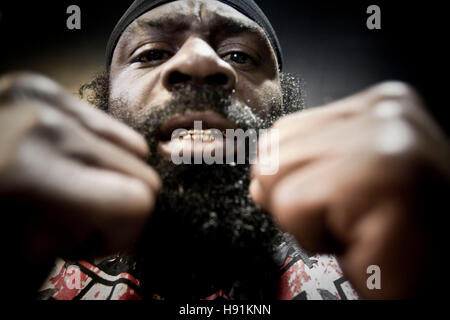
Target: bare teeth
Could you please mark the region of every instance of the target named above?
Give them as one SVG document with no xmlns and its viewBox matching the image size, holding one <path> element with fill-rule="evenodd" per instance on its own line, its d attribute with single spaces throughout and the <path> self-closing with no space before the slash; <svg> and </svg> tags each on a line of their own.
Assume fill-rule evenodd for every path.
<svg viewBox="0 0 450 320">
<path fill-rule="evenodd" d="M 215 140 L 219 133 L 225 138 L 226 134 L 225 130 L 219 131 L 221 130 L 216 129 L 198 130 L 190 129 L 192 130 L 184 130 L 172 136 L 172 139 L 194 140 L 198 140 L 206 142 L 210 142 Z"/>
</svg>

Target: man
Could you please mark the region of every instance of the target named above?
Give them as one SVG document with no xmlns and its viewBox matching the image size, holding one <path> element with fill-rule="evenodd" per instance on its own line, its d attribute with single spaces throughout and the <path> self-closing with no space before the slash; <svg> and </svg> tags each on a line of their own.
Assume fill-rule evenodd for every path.
<svg viewBox="0 0 450 320">
<path fill-rule="evenodd" d="M 0 195 L 16 212 L 7 218 L 19 241 L 6 252 L 18 262 L 18 270 L 25 273 L 31 265 L 33 277 L 11 281 L 13 292 L 32 294 L 41 284 L 56 256 L 62 257 L 41 288 L 39 297 L 61 299 L 210 299 L 219 298 L 248 299 L 338 299 L 358 298 L 346 278 L 361 298 L 408 298 L 422 295 L 424 289 L 439 287 L 426 279 L 428 254 L 440 251 L 434 229 L 438 226 L 430 215 L 445 204 L 449 180 L 449 142 L 426 113 L 418 93 L 403 83 L 387 82 L 324 107 L 303 111 L 297 82 L 282 73 L 282 51 L 268 19 L 252 1 L 181 0 L 177 1 L 138 0 L 129 8 L 112 33 L 107 52 L 107 73 L 82 88 L 85 97 L 103 111 L 76 99 L 46 78 L 27 74 L 4 75 L 0 85 L 1 121 Z M 211 129 L 262 130 L 270 127 L 279 133 L 275 142 L 266 135 L 259 139 L 259 150 L 268 150 L 256 164 L 173 164 L 173 155 L 177 153 L 179 137 L 172 137 L 172 131 L 183 128 L 181 150 L 196 158 L 189 147 L 200 138 L 200 150 L 229 151 L 222 140 L 211 137 Z M 370 286 L 367 270 L 375 266 L 381 273 L 380 283 Z M 278 170 L 266 175 L 261 164 L 278 162 Z M 196 132 L 195 121 L 202 121 L 203 127 Z"/>
</svg>

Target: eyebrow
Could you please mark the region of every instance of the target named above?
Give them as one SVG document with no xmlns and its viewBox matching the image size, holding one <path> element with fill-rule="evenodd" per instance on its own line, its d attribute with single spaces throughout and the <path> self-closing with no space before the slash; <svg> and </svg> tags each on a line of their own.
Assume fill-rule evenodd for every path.
<svg viewBox="0 0 450 320">
<path fill-rule="evenodd" d="M 254 26 L 246 22 L 217 15 L 212 18 L 209 26 L 211 34 L 230 34 L 235 35 L 243 33 L 250 33 L 262 38 L 266 37 L 265 33 L 256 26 Z M 149 27 L 164 33 L 175 33 L 190 28 L 192 23 L 192 17 L 184 15 L 182 15 L 175 17 L 166 16 L 155 19 L 141 20 L 136 22 L 141 28 L 146 29 Z"/>
</svg>

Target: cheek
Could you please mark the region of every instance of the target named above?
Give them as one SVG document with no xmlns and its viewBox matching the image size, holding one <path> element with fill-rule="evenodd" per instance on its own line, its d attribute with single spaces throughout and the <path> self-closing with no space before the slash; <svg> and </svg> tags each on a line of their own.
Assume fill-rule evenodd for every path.
<svg viewBox="0 0 450 320">
<path fill-rule="evenodd" d="M 158 72 L 147 71 L 137 72 L 135 70 L 132 75 L 131 72 L 121 72 L 111 78 L 110 89 L 110 100 L 114 100 L 117 99 L 127 105 L 128 111 L 137 112 L 145 110 L 153 106 L 162 104 L 169 98 L 166 90 L 164 90 L 158 80 L 159 76 Z"/>
<path fill-rule="evenodd" d="M 241 101 L 245 103 L 251 108 L 253 112 L 261 117 L 263 117 L 269 114 L 273 108 L 277 108 L 281 106 L 282 102 L 282 98 L 280 85 L 278 81 L 272 80 L 266 80 L 256 86 L 252 84 L 248 83 L 242 83 L 238 85 L 237 92 L 237 96 Z"/>
</svg>

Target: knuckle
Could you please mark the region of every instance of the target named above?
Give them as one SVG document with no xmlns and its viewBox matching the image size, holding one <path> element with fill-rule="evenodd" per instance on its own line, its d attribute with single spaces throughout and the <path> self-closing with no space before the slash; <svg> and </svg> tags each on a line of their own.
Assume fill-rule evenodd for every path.
<svg viewBox="0 0 450 320">
<path fill-rule="evenodd" d="M 259 183 L 260 186 L 265 190 L 271 190 L 272 187 L 275 180 L 275 177 L 272 175 L 267 175 L 261 174 L 261 170 L 257 169 L 258 170 L 254 173 L 252 173 L 253 178 L 257 179 Z"/>
<path fill-rule="evenodd" d="M 401 99 L 411 97 L 416 95 L 416 90 L 409 84 L 405 82 L 399 81 L 386 81 L 377 85 L 373 88 L 376 94 L 380 96 L 383 99 Z"/>
<path fill-rule="evenodd" d="M 301 219 L 301 214 L 299 214 L 298 206 L 292 203 L 287 203 L 281 199 L 284 197 L 280 197 L 278 190 L 273 190 L 269 198 L 269 208 L 273 215 L 279 226 L 288 231 L 295 225 L 298 219 Z"/>
<path fill-rule="evenodd" d="M 130 190 L 132 194 L 130 198 L 135 199 L 129 202 L 133 204 L 130 209 L 129 207 L 130 211 L 138 214 L 146 213 L 152 209 L 153 209 L 155 202 L 155 196 L 147 184 L 143 182 L 138 180 L 134 180 L 129 186 Z"/>
<path fill-rule="evenodd" d="M 51 109 L 52 108 L 46 108 L 44 107 L 39 109 L 38 117 L 38 121 L 36 129 L 41 132 L 51 136 L 61 136 L 65 132 L 72 129 L 73 125 L 71 121 L 61 113 Z"/>
<path fill-rule="evenodd" d="M 420 138 L 412 123 L 406 119 L 396 118 L 398 119 L 392 119 L 382 124 L 376 139 L 376 148 L 379 158 L 390 163 L 401 161 L 401 162 L 406 164 L 415 159 L 418 153 L 417 152 L 420 148 Z"/>
<path fill-rule="evenodd" d="M 63 92 L 61 87 L 53 81 L 44 76 L 30 72 L 14 72 L 16 73 L 11 73 L 4 76 L 0 79 L 0 102 L 5 102 L 21 99 L 41 99 L 47 100 L 51 98 L 56 98 L 61 96 Z"/>
<path fill-rule="evenodd" d="M 253 179 L 259 179 L 259 171 L 257 167 L 258 167 L 258 163 L 257 163 L 250 165 L 250 177 Z"/>
<path fill-rule="evenodd" d="M 155 170 L 151 169 L 154 176 L 155 182 L 155 187 L 154 185 L 155 190 L 154 191 L 158 193 L 161 191 L 162 187 L 162 182 L 160 176 L 158 174 Z"/>
<path fill-rule="evenodd" d="M 107 115 L 99 114 L 101 115 L 96 115 L 95 117 L 83 116 L 82 114 L 82 121 L 90 130 L 99 134 L 103 136 L 114 136 L 116 133 L 116 126 L 107 117 Z"/>
<path fill-rule="evenodd" d="M 283 126 L 283 122 L 285 122 L 285 117 L 283 117 L 278 119 L 273 123 L 272 128 L 278 128 Z"/>
<path fill-rule="evenodd" d="M 273 124 L 271 128 L 275 128 L 279 129 L 284 127 L 291 122 L 293 118 L 299 115 L 299 114 L 297 111 L 296 113 L 284 116 L 277 119 Z"/>
<path fill-rule="evenodd" d="M 376 117 L 377 119 L 382 121 L 396 119 L 407 119 L 409 114 L 411 113 L 411 109 L 409 105 L 401 101 L 392 99 L 384 99 L 376 103 L 371 106 L 371 110 L 373 111 L 372 115 Z"/>
</svg>

